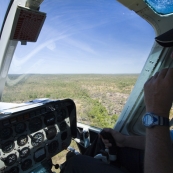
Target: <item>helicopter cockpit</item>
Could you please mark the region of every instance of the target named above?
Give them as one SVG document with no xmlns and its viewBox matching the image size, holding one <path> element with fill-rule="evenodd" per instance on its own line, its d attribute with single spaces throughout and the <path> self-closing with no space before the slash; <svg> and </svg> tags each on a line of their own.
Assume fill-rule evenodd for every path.
<svg viewBox="0 0 173 173">
<path fill-rule="evenodd" d="M 66 149 L 76 153 L 76 149 L 69 147 L 73 138 L 78 147 L 82 155 L 92 143 L 101 131 L 103 127 L 112 127 L 116 130 L 126 135 L 136 135 L 141 136 L 145 135 L 145 128 L 142 126 L 141 119 L 145 112 L 143 85 L 150 77 L 158 71 L 164 68 L 173 66 L 172 52 L 172 48 L 162 46 L 155 41 L 154 38 L 172 29 L 173 25 L 171 22 L 173 18 L 173 3 L 169 1 L 143 0 L 112 0 L 108 1 L 100 0 L 62 0 L 51 1 L 47 0 L 7 0 L 0 3 L 0 96 L 1 100 L 0 105 L 0 172 L 5 173 L 50 173 L 53 166 L 58 169 L 59 160 L 52 164 L 52 158 Z M 112 81 L 118 81 L 120 86 L 112 87 Z M 120 77 L 122 77 L 127 80 L 128 86 L 124 83 Z M 95 82 L 97 86 L 92 84 L 91 81 Z M 132 74 L 131 78 L 126 74 Z M 171 118 L 173 113 L 171 108 Z M 114 74 L 118 75 L 115 79 Z M 121 100 L 116 101 L 117 97 Z M 123 86 L 125 88 L 122 93 Z M 105 94 L 101 94 L 104 90 Z"/>
</svg>

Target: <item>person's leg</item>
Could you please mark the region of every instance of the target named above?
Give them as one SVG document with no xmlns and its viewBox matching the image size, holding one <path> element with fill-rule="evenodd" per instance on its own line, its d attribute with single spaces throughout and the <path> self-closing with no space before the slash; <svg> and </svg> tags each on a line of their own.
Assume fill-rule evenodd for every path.
<svg viewBox="0 0 173 173">
<path fill-rule="evenodd" d="M 144 150 L 142 150 L 131 148 L 126 147 L 120 148 L 122 147 L 117 147 L 117 156 L 118 160 L 116 164 L 117 165 L 120 167 L 123 167 L 131 173 L 143 173 L 144 171 L 143 167 L 144 165 Z M 83 154 L 86 155 L 93 157 L 98 154 L 99 154 L 101 149 L 104 150 L 105 148 L 103 143 L 101 139 L 102 138 L 97 137 L 90 147 L 88 147 L 87 151 Z"/>
<path fill-rule="evenodd" d="M 61 169 L 61 173 L 98 173 L 96 172 L 103 173 L 107 172 L 112 173 L 125 173 L 122 170 L 114 166 L 110 165 L 98 160 L 93 158 L 89 156 L 82 155 L 78 155 L 69 159 L 65 164 L 62 170 Z"/>
<path fill-rule="evenodd" d="M 117 165 L 120 167 L 123 167 L 131 173 L 143 173 L 144 151 L 142 150 L 131 148 L 123 147 L 125 148 L 117 147 L 117 151 L 118 151 L 117 155 L 118 161 Z M 98 154 L 101 149 L 104 150 L 105 148 L 103 143 L 101 139 L 102 138 L 97 137 L 90 147 L 88 147 L 87 151 L 83 154 L 85 155 L 93 157 Z M 81 167 L 86 166 L 82 164 Z M 86 159 L 82 158 L 80 159 L 84 160 Z M 91 161 L 92 163 L 92 159 L 88 159 Z M 74 164 L 76 165 L 75 162 Z M 101 163 L 103 163 L 102 161 Z M 108 166 L 110 166 L 109 164 Z"/>
<path fill-rule="evenodd" d="M 131 173 L 143 173 L 144 171 L 144 150 L 142 150 L 131 148 L 123 147 L 125 148 L 119 148 L 118 151 L 118 160 L 121 166 L 125 168 Z"/>
</svg>

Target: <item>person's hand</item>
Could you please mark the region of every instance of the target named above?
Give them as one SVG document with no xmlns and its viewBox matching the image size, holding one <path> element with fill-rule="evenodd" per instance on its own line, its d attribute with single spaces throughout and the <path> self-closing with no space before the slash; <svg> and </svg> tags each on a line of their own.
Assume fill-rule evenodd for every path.
<svg viewBox="0 0 173 173">
<path fill-rule="evenodd" d="M 120 133 L 110 128 L 104 128 L 103 130 L 110 133 L 113 137 L 117 146 L 122 147 L 124 147 L 125 139 L 126 138 L 125 135 L 123 135 Z M 110 140 L 105 139 L 101 136 L 103 142 L 105 146 L 105 148 L 108 148 L 112 146 L 112 144 L 108 141 Z"/>
<path fill-rule="evenodd" d="M 173 69 L 171 68 L 167 69 L 164 69 L 159 72 L 158 72 L 145 83 L 144 88 L 144 98 L 146 106 L 146 111 L 149 112 L 168 118 L 169 118 L 169 112 L 171 108 L 173 99 Z"/>
</svg>

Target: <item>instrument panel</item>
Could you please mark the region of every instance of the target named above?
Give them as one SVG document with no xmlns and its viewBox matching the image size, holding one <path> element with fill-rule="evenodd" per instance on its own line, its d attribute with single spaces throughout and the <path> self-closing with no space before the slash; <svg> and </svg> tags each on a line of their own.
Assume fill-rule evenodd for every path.
<svg viewBox="0 0 173 173">
<path fill-rule="evenodd" d="M 20 107 L 6 110 L 0 114 L 0 172 L 3 173 L 25 173 L 29 173 L 33 171 L 41 162 L 44 162 L 63 150 L 67 148 L 70 145 L 72 137 L 76 138 L 76 110 L 74 102 L 69 99 L 64 100 L 47 100 L 42 103 L 35 103 L 29 102 L 25 110 L 25 106 Z"/>
</svg>

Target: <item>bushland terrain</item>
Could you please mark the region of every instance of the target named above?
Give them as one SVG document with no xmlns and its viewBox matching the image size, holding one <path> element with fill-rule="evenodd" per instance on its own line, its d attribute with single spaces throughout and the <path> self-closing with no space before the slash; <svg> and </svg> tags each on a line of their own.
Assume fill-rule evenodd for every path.
<svg viewBox="0 0 173 173">
<path fill-rule="evenodd" d="M 52 75 L 32 74 L 25 77 L 15 85 L 13 81 L 15 81 L 21 76 L 17 75 L 8 75 L 11 81 L 6 84 L 2 100 L 6 102 L 18 102 L 16 103 L 24 102 L 38 98 L 43 98 L 60 99 L 69 98 L 73 99 L 76 105 L 77 111 L 77 117 L 78 121 L 95 126 L 102 127 L 112 127 L 117 119 L 136 81 L 138 76 L 137 74 L 122 75 L 118 75 L 88 74 L 66 74 Z"/>
<path fill-rule="evenodd" d="M 19 103 L 24 102 L 38 98 L 42 98 L 61 99 L 68 98 L 73 99 L 76 105 L 77 111 L 77 118 L 78 122 L 80 122 L 91 125 L 99 127 L 113 127 L 136 81 L 138 76 L 137 74 L 121 75 L 114 75 L 92 74 L 70 74 L 48 75 L 43 75 L 34 74 L 30 75 L 24 76 L 22 78 L 18 75 L 10 75 L 7 77 L 11 80 L 6 84 L 2 99 L 5 102 L 12 102 Z M 54 164 L 62 164 L 65 160 L 65 156 L 67 151 L 63 151 L 52 158 Z M 71 147 L 77 148 L 74 142 L 72 142 Z M 53 168 L 54 172 L 58 173 L 60 171 Z M 18 80 L 21 78 L 23 80 Z M 19 81 L 18 83 L 15 81 Z"/>
</svg>

